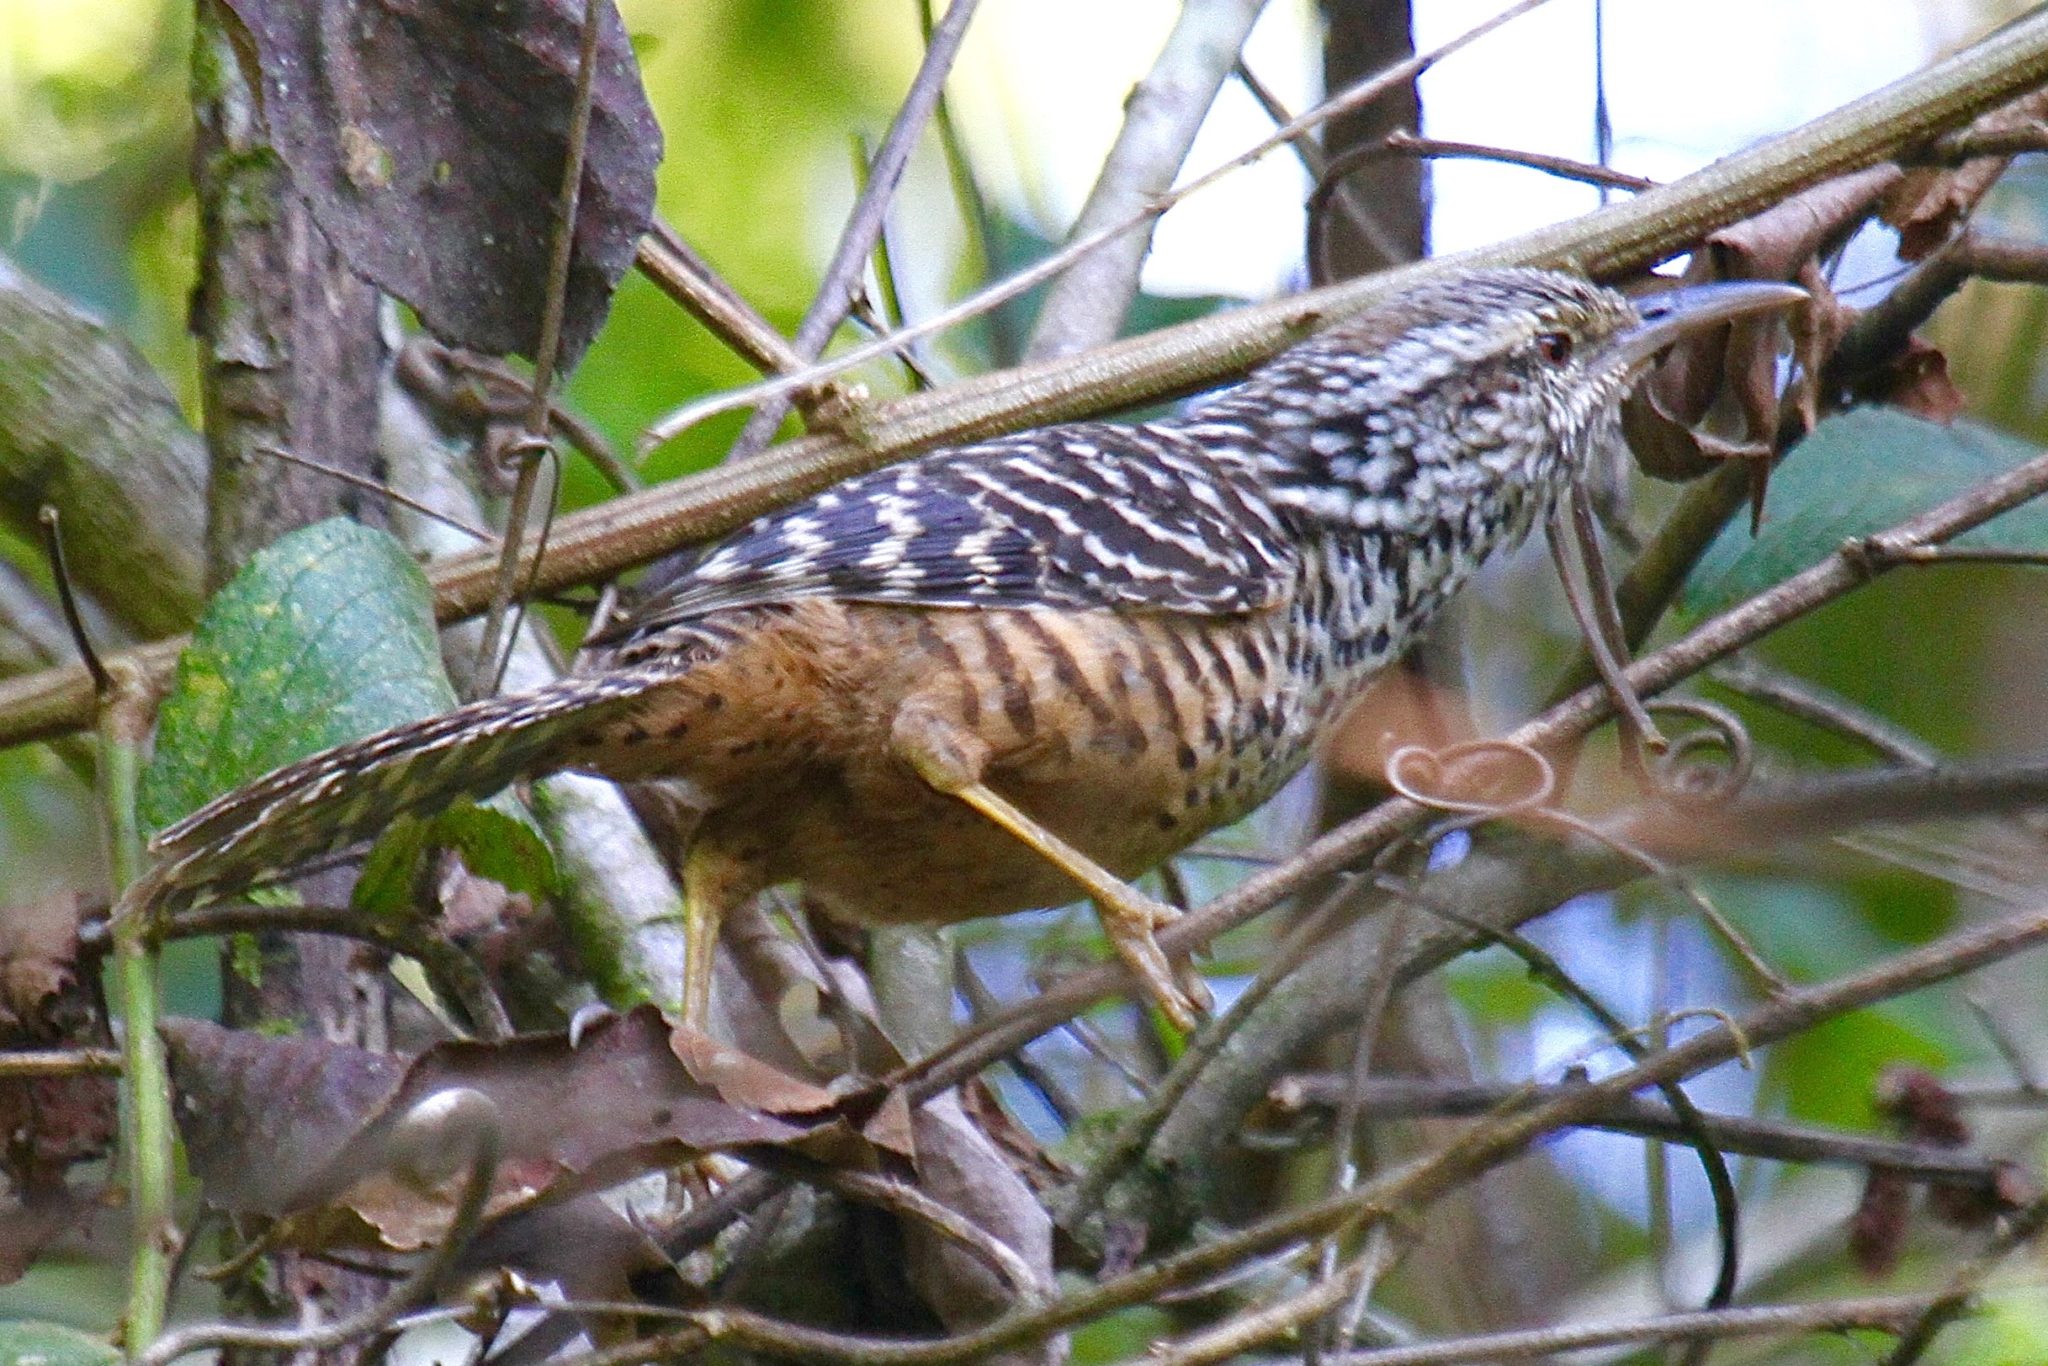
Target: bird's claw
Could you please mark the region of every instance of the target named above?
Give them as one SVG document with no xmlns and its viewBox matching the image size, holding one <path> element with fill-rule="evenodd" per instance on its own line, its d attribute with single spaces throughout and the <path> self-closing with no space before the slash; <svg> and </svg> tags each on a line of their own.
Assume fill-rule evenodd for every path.
<svg viewBox="0 0 2048 1366">
<path fill-rule="evenodd" d="M 1183 960 L 1177 967 L 1158 945 L 1154 933 L 1180 917 L 1180 910 L 1127 887 L 1123 896 L 1098 896 L 1097 907 L 1106 935 L 1115 951 L 1169 1020 L 1182 1032 L 1190 1032 L 1213 1004 L 1213 997 L 1192 962 Z"/>
</svg>

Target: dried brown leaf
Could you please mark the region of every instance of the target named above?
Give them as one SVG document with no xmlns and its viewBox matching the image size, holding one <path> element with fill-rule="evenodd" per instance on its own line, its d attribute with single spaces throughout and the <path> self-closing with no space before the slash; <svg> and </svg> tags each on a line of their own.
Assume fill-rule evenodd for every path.
<svg viewBox="0 0 2048 1366">
<path fill-rule="evenodd" d="M 47 1040 L 66 1035 L 65 1021 L 77 1023 L 77 1010 L 51 1010 L 52 1002 L 78 985 L 77 964 L 80 920 L 89 903 L 81 893 L 66 893 L 0 909 L 0 1036 Z"/>
<path fill-rule="evenodd" d="M 1959 1100 L 1945 1082 L 1925 1068 L 1904 1064 L 1887 1067 L 1878 1079 L 1874 1101 L 1876 1108 L 1893 1122 L 1901 1137 L 1909 1141 L 1950 1148 L 1965 1147 L 1972 1137 Z"/>
<path fill-rule="evenodd" d="M 322 1204 L 321 1174 L 331 1169 L 404 1079 L 405 1060 L 314 1038 L 280 1038 L 229 1029 L 205 1021 L 173 1019 L 162 1024 L 176 1097 L 175 1112 L 191 1166 L 211 1203 L 231 1211 L 280 1216 Z"/>
<path fill-rule="evenodd" d="M 1907 1231 L 1913 1188 L 1910 1179 L 1895 1170 L 1873 1169 L 1867 1174 L 1864 1192 L 1850 1226 L 1849 1250 L 1852 1261 L 1867 1278 L 1880 1279 L 1890 1275 L 1900 1261 Z"/>
<path fill-rule="evenodd" d="M 1899 232 L 1898 256 L 1905 261 L 1920 261 L 1950 239 L 2005 171 L 2011 160 L 2006 157 L 1979 157 L 1955 167 L 1918 167 L 1910 170 L 1884 195 L 1879 216 Z M 2041 90 L 1983 116 L 1970 125 L 1969 134 L 2010 132 L 2040 125 L 2048 115 L 2048 91 Z"/>
<path fill-rule="evenodd" d="M 1993 1180 L 1987 1188 L 1951 1184 L 1935 1184 L 1928 1190 L 1928 1209 L 1935 1218 L 1954 1228 L 1978 1228 L 2028 1207 L 2041 1198 L 2040 1184 L 2022 1167 L 2009 1161 L 1997 1161 L 1992 1164 Z"/>
<path fill-rule="evenodd" d="M 1727 458 L 1767 454 L 1777 431 L 1777 320 L 1748 320 L 1694 335 L 1675 345 L 1623 407 L 1624 434 L 1644 471 L 1657 478 L 1676 482 L 1703 476 Z M 1809 268 L 1812 257 L 1859 226 L 1875 201 L 1903 175 L 1896 166 L 1879 166 L 1822 183 L 1753 217 L 1712 234 L 1691 259 L 1683 281 L 1689 285 L 1725 280 L 1799 280 L 1811 289 L 1821 282 Z M 1833 327 L 1833 301 L 1822 290 L 1803 311 L 1808 329 Z M 1739 437 L 1716 436 L 1698 429 L 1710 420 L 1724 431 L 1741 431 Z"/>
<path fill-rule="evenodd" d="M 106 1236 L 111 1206 L 84 1198 L 65 1188 L 36 1194 L 25 1201 L 0 1203 L 0 1285 L 10 1284 L 21 1277 L 38 1257 L 66 1235 L 97 1241 Z M 113 1253 L 113 1246 L 95 1249 L 100 1256 Z M 116 1243 L 118 1234 L 107 1242 Z"/>
<path fill-rule="evenodd" d="M 430 331 L 451 343 L 491 354 L 534 353 L 540 328 L 556 199 L 564 165 L 584 6 L 580 0 L 320 0 L 225 0 L 252 40 L 271 138 L 318 223 L 356 272 L 413 307 Z M 651 218 L 661 140 L 624 27 L 611 1 L 602 0 L 593 107 L 561 338 L 561 364 L 571 366 L 594 334 Z"/>
<path fill-rule="evenodd" d="M 819 1113 L 836 1105 L 841 1097 L 836 1092 L 775 1069 L 748 1054 L 725 1045 L 689 1025 L 676 1024 L 671 1031 L 671 1050 L 694 1081 L 711 1089 L 731 1104 L 783 1115 Z"/>
<path fill-rule="evenodd" d="M 343 1209 L 363 1219 L 388 1246 L 415 1247 L 444 1230 L 465 1155 L 455 1154 L 456 1169 L 432 1185 L 409 1173 L 414 1162 L 403 1148 L 403 1122 L 420 1102 L 455 1087 L 476 1090 L 495 1104 L 503 1153 L 491 1204 L 493 1214 L 545 1197 L 555 1201 L 708 1152 L 769 1145 L 789 1147 L 819 1161 L 872 1161 L 872 1152 L 836 1114 L 796 1123 L 756 1105 L 731 1102 L 678 1061 L 660 1013 L 646 1007 L 598 1021 L 572 1046 L 564 1035 L 532 1036 L 496 1043 L 452 1042 L 435 1046 L 411 1061 L 308 1039 L 274 1039 L 184 1020 L 167 1025 L 181 1128 L 209 1200 L 233 1210 L 279 1216 L 318 1208 Z M 800 1101 L 787 1114 L 819 1111 L 818 1090 L 716 1051 L 712 1070 L 738 1094 L 773 1103 Z"/>
<path fill-rule="evenodd" d="M 1944 352 L 1917 337 L 1912 337 L 1905 348 L 1874 370 L 1857 388 L 1858 396 L 1866 401 L 1891 405 L 1932 421 L 1947 424 L 1967 411 L 1968 401 L 1950 377 Z"/>
<path fill-rule="evenodd" d="M 69 1167 L 105 1157 L 115 1142 L 117 1127 L 117 1091 L 112 1077 L 77 1075 L 73 1076 L 0 1079 L 0 1133 L 8 1137 L 0 1149 L 0 1166 L 17 1192 L 38 1194 L 62 1188 Z"/>
</svg>

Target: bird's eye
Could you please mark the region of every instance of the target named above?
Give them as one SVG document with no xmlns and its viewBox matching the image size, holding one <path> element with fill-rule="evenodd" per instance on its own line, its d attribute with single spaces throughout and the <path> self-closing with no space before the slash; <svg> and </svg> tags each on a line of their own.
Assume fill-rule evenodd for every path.
<svg viewBox="0 0 2048 1366">
<path fill-rule="evenodd" d="M 1552 366 L 1562 366 L 1570 360 L 1573 350 L 1573 339 L 1568 333 L 1557 331 L 1538 333 L 1535 339 L 1536 348 L 1543 361 Z"/>
</svg>

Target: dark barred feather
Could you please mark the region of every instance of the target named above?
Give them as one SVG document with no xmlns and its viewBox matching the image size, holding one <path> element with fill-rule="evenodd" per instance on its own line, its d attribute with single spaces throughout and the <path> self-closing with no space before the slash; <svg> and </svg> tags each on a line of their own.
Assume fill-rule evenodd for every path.
<svg viewBox="0 0 2048 1366">
<path fill-rule="evenodd" d="M 531 693 L 493 697 L 314 754 L 222 796 L 161 832 L 150 844 L 163 882 L 183 893 L 247 884 L 271 877 L 310 857 L 370 838 L 401 816 L 438 809 L 461 797 L 481 798 L 526 775 L 552 767 L 548 761 L 570 737 L 630 708 L 644 693 L 676 677 L 674 668 L 651 667 L 590 676 L 571 676 Z"/>
</svg>

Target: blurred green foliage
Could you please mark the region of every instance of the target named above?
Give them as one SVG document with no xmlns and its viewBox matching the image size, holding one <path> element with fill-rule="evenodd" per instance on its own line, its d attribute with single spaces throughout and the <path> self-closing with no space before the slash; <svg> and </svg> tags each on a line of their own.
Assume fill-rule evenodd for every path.
<svg viewBox="0 0 2048 1366">
<path fill-rule="evenodd" d="M 628 0 L 622 5 L 667 142 L 659 209 L 779 329 L 793 332 L 854 193 L 848 134 L 877 138 L 917 60 L 917 26 L 911 0 Z M 193 350 L 184 330 L 196 221 L 187 178 L 186 54 L 192 21 L 186 0 L 12 0 L 0 12 L 0 218 L 5 250 L 33 274 L 127 330 L 194 412 Z M 2038 751 L 2048 720 L 2048 579 L 2026 569 L 1905 569 L 1775 636 L 1760 653 L 1950 750 Z M 1923 872 L 1839 859 L 1796 870 L 1753 870 L 1709 879 L 1712 900 L 1790 977 L 1813 982 L 1930 937 L 1977 909 L 1948 882 Z M 1947 993 L 1927 993 L 1853 1015 L 1770 1052 L 1760 1086 L 1767 1106 L 1814 1122 L 1869 1125 L 1871 1082 L 1890 1063 L 1983 1065 L 1990 1051 Z M 626 279 L 607 327 L 569 384 L 568 398 L 625 452 L 647 420 L 693 397 L 753 378 L 746 366 L 636 275 Z M 2048 291 L 1975 285 L 1945 309 L 1932 330 L 1977 418 L 2029 444 L 2048 440 Z M 74 776 L 40 749 L 0 751 L 0 857 L 9 902 L 103 881 L 94 814 Z M 967 215 L 927 147 L 908 182 L 898 216 L 925 272 L 950 296 L 1039 254 L 1043 241 L 997 214 L 990 242 L 974 242 Z M 1505 1059 L 1556 1006 L 1517 961 L 1496 949 L 1464 961 L 1449 976 L 1482 1054 Z M 2048 1334 L 2038 1300 L 2010 1299 L 1941 1343 L 1942 1360 L 2040 1361 Z M 1773 487 L 1766 534 L 1777 539 L 1864 478 L 1851 458 L 1822 467 L 1819 437 Z M 1867 751 L 1745 702 L 1736 704 L 1776 769 L 1869 762 Z M 1015 359 L 1033 305 L 1028 299 L 944 342 L 940 361 L 960 373 Z M 1093 1326 L 1075 1340 L 1078 1361 L 1124 1359 L 1172 1326 L 1166 1311 L 1145 1309 Z M 1034 953 L 1101 952 L 1093 920 L 1060 917 L 1031 927 L 973 925 L 965 937 L 982 945 L 1038 938 Z M 2048 172 L 2018 172 L 1988 208 L 2001 231 L 2048 239 Z M 1925 476 L 1952 439 L 1936 431 L 1907 434 L 1891 424 L 1860 447 L 1869 462 Z M 740 422 L 734 415 L 699 427 L 655 454 L 645 472 L 656 480 L 717 460 Z M 1592 1209 L 1590 1264 L 1621 1268 L 1645 1250 L 1609 1208 Z M 1794 555 L 1769 561 L 1732 531 L 1710 572 L 1725 576 L 1748 555 L 1744 592 L 1797 566 Z M 174 1008 L 211 1009 L 210 955 L 184 944 L 173 984 Z M 2013 1027 L 2037 1038 L 2048 1026 L 2040 991 L 2001 991 Z M 1254 971 L 1264 930 L 1234 936 L 1211 966 L 1221 976 Z M 74 1276 L 0 1292 L 0 1313 L 73 1295 Z M 1217 306 L 1208 298 L 1144 303 L 1131 326 L 1146 329 Z M 1515 623 L 1527 663 L 1561 653 L 1541 615 Z M 572 461 L 564 500 L 572 507 L 604 496 L 594 472 Z M 1556 947 L 1566 960 L 1603 950 L 1596 931 Z M 1864 1359 L 1861 1346 L 1815 1346 L 1802 1360 Z M 876 390 L 903 386 L 900 371 L 876 366 L 857 376 Z M 1841 525 L 1824 519 L 1801 544 L 1824 549 Z M 1549 671 L 1532 666 L 1527 695 L 1540 695 Z M 102 1304 L 78 1312 L 104 1323 Z"/>
</svg>

